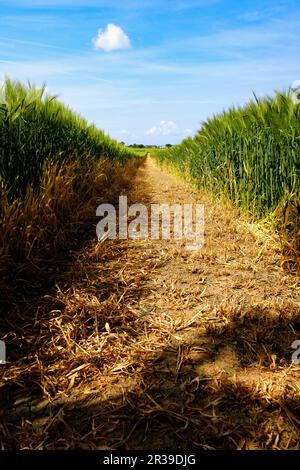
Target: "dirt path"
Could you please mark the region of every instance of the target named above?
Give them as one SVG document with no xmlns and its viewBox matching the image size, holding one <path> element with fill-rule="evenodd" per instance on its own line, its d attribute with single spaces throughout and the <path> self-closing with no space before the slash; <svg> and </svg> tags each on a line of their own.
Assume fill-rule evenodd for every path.
<svg viewBox="0 0 300 470">
<path fill-rule="evenodd" d="M 299 286 L 295 277 L 283 274 L 279 267 L 279 257 L 272 240 L 254 226 L 246 223 L 235 211 L 198 194 L 174 176 L 159 169 L 151 158 L 147 158 L 146 163 L 139 169 L 128 202 L 157 203 L 178 203 L 201 202 L 205 204 L 205 247 L 197 252 L 188 252 L 180 241 L 107 241 L 95 247 L 94 240 L 80 252 L 67 278 L 59 283 L 56 301 L 65 307 L 51 309 L 47 350 L 51 350 L 51 356 L 41 353 L 32 372 L 33 381 L 42 374 L 43 400 L 37 400 L 29 408 L 26 400 L 6 416 L 6 438 L 12 447 L 17 443 L 23 448 L 202 449 L 299 448 L 300 406 L 299 366 L 291 364 L 291 343 L 300 336 L 300 309 Z M 22 429 L 10 436 L 14 425 L 25 416 Z"/>
</svg>

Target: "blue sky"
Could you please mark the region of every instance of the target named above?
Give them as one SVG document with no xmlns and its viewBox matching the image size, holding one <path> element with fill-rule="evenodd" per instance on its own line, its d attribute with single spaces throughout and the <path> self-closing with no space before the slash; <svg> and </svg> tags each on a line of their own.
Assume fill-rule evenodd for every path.
<svg viewBox="0 0 300 470">
<path fill-rule="evenodd" d="M 229 106 L 246 102 L 254 91 L 259 95 L 272 94 L 274 90 L 286 89 L 295 80 L 300 80 L 300 0 L 273 1 L 265 0 L 240 1 L 226 0 L 0 0 L 0 79 L 7 75 L 17 79 L 29 80 L 39 85 L 46 82 L 50 93 L 57 94 L 62 101 L 114 137 L 127 143 L 139 142 L 149 144 L 177 143 L 200 128 L 202 121 Z"/>
</svg>

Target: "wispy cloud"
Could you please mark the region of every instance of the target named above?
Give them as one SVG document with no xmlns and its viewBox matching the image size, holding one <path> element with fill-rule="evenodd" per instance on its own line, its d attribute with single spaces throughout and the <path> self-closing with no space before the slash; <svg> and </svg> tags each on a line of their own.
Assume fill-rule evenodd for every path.
<svg viewBox="0 0 300 470">
<path fill-rule="evenodd" d="M 129 38 L 126 34 L 122 29 L 122 28 L 114 24 L 108 24 L 103 32 L 100 28 L 98 31 L 97 37 L 93 39 L 93 44 L 95 49 L 100 49 L 108 52 L 116 50 L 130 49 L 131 45 Z"/>
<path fill-rule="evenodd" d="M 46 43 L 38 41 L 34 41 L 21 39 L 16 39 L 15 37 L 12 41 L 9 37 L 6 37 L 0 36 L 0 40 L 3 44 L 10 45 L 15 44 L 13 45 L 33 46 L 36 48 L 42 48 L 51 49 L 63 52 L 68 52 L 69 57 L 71 52 L 73 51 L 69 48 L 64 47 Z"/>
<path fill-rule="evenodd" d="M 272 50 L 277 46 L 281 46 L 286 43 L 290 44 L 298 40 L 298 29 L 300 26 L 300 19 L 288 22 L 277 20 L 264 25 L 251 25 L 244 27 L 222 29 L 212 34 L 195 36 L 182 41 L 181 44 L 193 50 L 211 51 L 213 52 L 220 51 L 225 57 L 229 51 L 229 55 L 238 50 L 243 51 L 251 48 L 255 54 L 258 49 L 264 48 Z"/>
<path fill-rule="evenodd" d="M 261 11 L 257 10 L 253 10 L 251 11 L 247 11 L 239 15 L 239 20 L 240 19 L 251 22 L 253 21 L 257 21 L 263 17 L 263 15 Z"/>
<path fill-rule="evenodd" d="M 4 75 L 9 75 L 13 78 L 23 80 L 29 79 L 35 81 L 35 80 L 44 82 L 46 77 L 48 81 L 52 79 L 67 75 L 74 75 L 80 69 L 80 65 L 75 63 L 76 61 L 55 60 L 43 61 L 44 60 L 36 61 L 12 61 L 0 60 L 0 77 Z"/>
<path fill-rule="evenodd" d="M 24 26 L 28 25 L 29 26 L 38 26 L 39 28 L 52 26 L 55 25 L 64 26 L 69 23 L 65 19 L 58 15 L 37 14 L 33 15 L 27 14 L 20 15 L 19 13 L 15 15 L 1 15 L 0 19 L 0 23 L 6 26 L 11 26 L 15 27 L 20 25 Z"/>
<path fill-rule="evenodd" d="M 149 143 L 158 144 L 163 140 L 167 140 L 173 142 L 178 142 L 185 138 L 194 134 L 196 132 L 191 128 L 181 128 L 179 124 L 171 120 L 167 121 L 163 120 L 157 125 L 149 128 L 146 132 L 146 136 L 143 140 Z"/>
<path fill-rule="evenodd" d="M 146 134 L 152 136 L 172 136 L 170 135 L 177 136 L 185 136 L 192 135 L 194 131 L 190 128 L 188 128 L 181 130 L 177 123 L 173 121 L 168 121 L 162 120 L 157 126 L 153 126 L 147 130 Z"/>
<path fill-rule="evenodd" d="M 176 2 L 174 2 L 174 8 L 177 10 L 182 10 L 200 8 L 220 2 L 220 0 L 180 0 Z"/>
<path fill-rule="evenodd" d="M 122 137 L 122 139 L 124 139 L 132 141 L 134 139 L 138 138 L 138 136 L 134 133 L 131 132 L 126 129 L 122 129 L 120 132 L 120 133 Z"/>
<path fill-rule="evenodd" d="M 183 134 L 187 136 L 192 135 L 194 133 L 193 129 L 188 128 L 183 130 Z"/>
<path fill-rule="evenodd" d="M 147 130 L 147 134 L 150 135 L 164 135 L 164 136 L 168 135 L 175 134 L 178 132 L 178 128 L 177 124 L 173 121 L 169 121 L 161 120 L 158 126 L 154 126 Z"/>
<path fill-rule="evenodd" d="M 40 8 L 59 7 L 63 8 L 68 7 L 92 7 L 123 10 L 137 10 L 154 9 L 156 8 L 168 10 L 170 9 L 170 4 L 164 0 L 122 0 L 124 1 L 116 0 L 2 0 L 3 5 L 17 6 L 25 8 Z M 220 1 L 218 0 L 189 0 L 185 1 L 181 0 L 174 0 L 172 3 L 172 8 L 181 10 L 182 9 L 201 8 Z"/>
</svg>

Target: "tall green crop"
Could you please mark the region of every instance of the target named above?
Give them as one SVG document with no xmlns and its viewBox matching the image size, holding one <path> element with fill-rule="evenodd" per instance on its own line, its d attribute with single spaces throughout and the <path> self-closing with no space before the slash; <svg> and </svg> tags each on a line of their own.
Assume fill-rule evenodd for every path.
<svg viewBox="0 0 300 470">
<path fill-rule="evenodd" d="M 25 86 L 18 82 L 14 82 L 7 78 L 0 91 L 0 181 L 4 181 L 8 185 L 11 196 L 19 195 L 24 193 L 28 185 L 37 186 L 46 163 L 50 162 L 61 163 L 75 159 L 79 159 L 83 163 L 89 157 L 97 158 L 106 157 L 123 161 L 133 156 L 125 147 L 119 144 L 93 125 L 89 125 L 84 119 L 62 104 L 53 96 L 45 95 L 45 86 L 38 89 L 29 84 Z"/>
<path fill-rule="evenodd" d="M 220 195 L 225 193 L 234 202 L 257 216 L 263 216 L 275 209 L 286 193 L 300 195 L 299 179 L 300 175 L 300 105 L 295 105 L 288 94 L 276 93 L 275 98 L 255 99 L 243 107 L 234 107 L 208 120 L 194 138 L 188 138 L 179 145 L 157 154 L 157 159 L 175 166 L 182 174 L 187 174 L 195 180 L 198 185 Z"/>
</svg>

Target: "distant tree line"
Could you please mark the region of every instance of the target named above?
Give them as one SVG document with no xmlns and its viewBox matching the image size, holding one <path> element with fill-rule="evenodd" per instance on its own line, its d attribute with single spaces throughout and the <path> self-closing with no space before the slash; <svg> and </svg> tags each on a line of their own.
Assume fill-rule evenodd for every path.
<svg viewBox="0 0 300 470">
<path fill-rule="evenodd" d="M 144 149 L 151 148 L 163 148 L 164 146 L 152 145 L 136 144 L 137 143 L 133 144 L 127 145 L 127 147 L 132 148 L 139 148 L 141 149 L 146 148 Z M 172 144 L 166 144 L 165 147 L 169 148 L 172 147 Z M 126 145 L 125 142 L 121 142 L 122 145 Z"/>
</svg>

